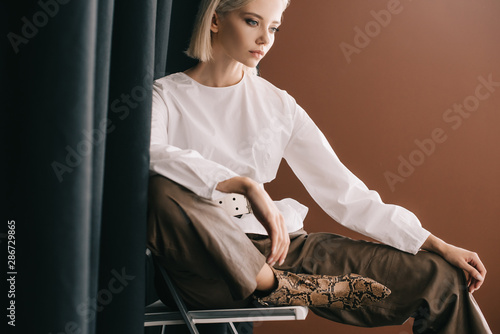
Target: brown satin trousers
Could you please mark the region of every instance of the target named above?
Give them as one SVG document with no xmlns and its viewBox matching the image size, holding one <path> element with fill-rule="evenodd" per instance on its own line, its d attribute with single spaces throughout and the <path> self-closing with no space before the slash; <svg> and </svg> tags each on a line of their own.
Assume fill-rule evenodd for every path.
<svg viewBox="0 0 500 334">
<path fill-rule="evenodd" d="M 319 308 L 309 308 L 315 313 L 325 318 L 338 322 L 357 326 L 370 327 L 403 324 L 409 317 L 414 317 L 413 333 L 483 334 L 491 332 L 472 295 L 467 291 L 464 274 L 437 255 L 429 252 L 420 252 L 416 255 L 407 254 L 388 246 L 370 242 L 354 240 L 329 233 L 307 233 L 302 230 L 290 234 L 291 243 L 285 263 L 277 269 L 310 274 L 340 275 L 350 273 L 357 273 L 374 279 L 390 288 L 392 292 L 390 296 L 381 302 L 353 311 Z M 185 188 L 159 175 L 150 177 L 148 215 L 148 246 L 152 252 L 157 264 L 164 267 L 174 281 L 186 303 L 194 309 L 249 307 L 256 284 L 255 278 L 266 261 L 265 255 L 270 253 L 270 241 L 267 236 L 246 234 L 233 224 L 227 213 L 209 200 L 201 198 Z M 163 287 L 157 291 L 164 302 L 170 303 Z"/>
</svg>

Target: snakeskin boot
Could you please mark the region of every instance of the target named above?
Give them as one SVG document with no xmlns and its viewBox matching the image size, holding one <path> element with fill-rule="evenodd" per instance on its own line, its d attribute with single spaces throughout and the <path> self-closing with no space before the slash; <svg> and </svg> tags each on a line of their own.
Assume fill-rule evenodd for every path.
<svg viewBox="0 0 500 334">
<path fill-rule="evenodd" d="M 298 274 L 272 269 L 278 281 L 278 287 L 265 297 L 256 297 L 258 303 L 267 306 L 276 305 L 323 307 L 350 310 L 359 308 L 373 302 L 379 301 L 389 296 L 391 292 L 388 288 L 372 279 L 355 274 L 350 274 L 335 276 Z"/>
</svg>

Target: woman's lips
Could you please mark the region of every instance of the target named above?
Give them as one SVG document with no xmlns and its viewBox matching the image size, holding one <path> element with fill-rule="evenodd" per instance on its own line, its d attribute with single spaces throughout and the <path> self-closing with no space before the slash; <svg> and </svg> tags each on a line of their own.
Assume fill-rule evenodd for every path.
<svg viewBox="0 0 500 334">
<path fill-rule="evenodd" d="M 265 54 L 264 51 L 257 50 L 253 50 L 249 52 L 255 57 L 259 59 L 263 57 L 264 57 Z"/>
</svg>

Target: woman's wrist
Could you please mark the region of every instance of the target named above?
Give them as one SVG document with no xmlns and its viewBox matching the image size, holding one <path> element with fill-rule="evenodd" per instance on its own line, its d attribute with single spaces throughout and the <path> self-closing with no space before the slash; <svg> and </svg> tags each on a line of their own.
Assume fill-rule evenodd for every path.
<svg viewBox="0 0 500 334">
<path fill-rule="evenodd" d="M 421 248 L 428 251 L 436 253 L 442 256 L 444 256 L 446 249 L 449 245 L 445 242 L 432 234 L 429 235 L 429 236 L 423 244 Z"/>
<path fill-rule="evenodd" d="M 247 195 L 251 189 L 257 185 L 257 183 L 251 179 L 247 177 L 241 176 L 237 176 L 221 182 L 219 182 L 216 188 L 219 191 L 227 193 L 236 193 L 244 195 Z"/>
</svg>

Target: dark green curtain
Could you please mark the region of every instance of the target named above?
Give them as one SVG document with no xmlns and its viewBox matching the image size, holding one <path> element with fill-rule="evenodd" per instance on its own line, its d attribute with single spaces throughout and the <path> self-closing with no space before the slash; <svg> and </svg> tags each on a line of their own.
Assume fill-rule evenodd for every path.
<svg viewBox="0 0 500 334">
<path fill-rule="evenodd" d="M 7 328 L 1 333 L 142 333 L 145 292 L 145 223 L 147 199 L 151 95 L 152 78 L 165 72 L 172 1 L 152 0 L 130 1 L 96 0 L 50 0 L 28 1 L 1 1 L 0 8 L 0 26 L 3 32 L 0 58 L 2 157 L 3 175 L 1 187 L 3 191 L 1 232 L 2 258 L 2 327 Z M 7 268 L 9 251 L 13 262 Z M 15 327 L 7 323 L 12 320 Z"/>
</svg>

